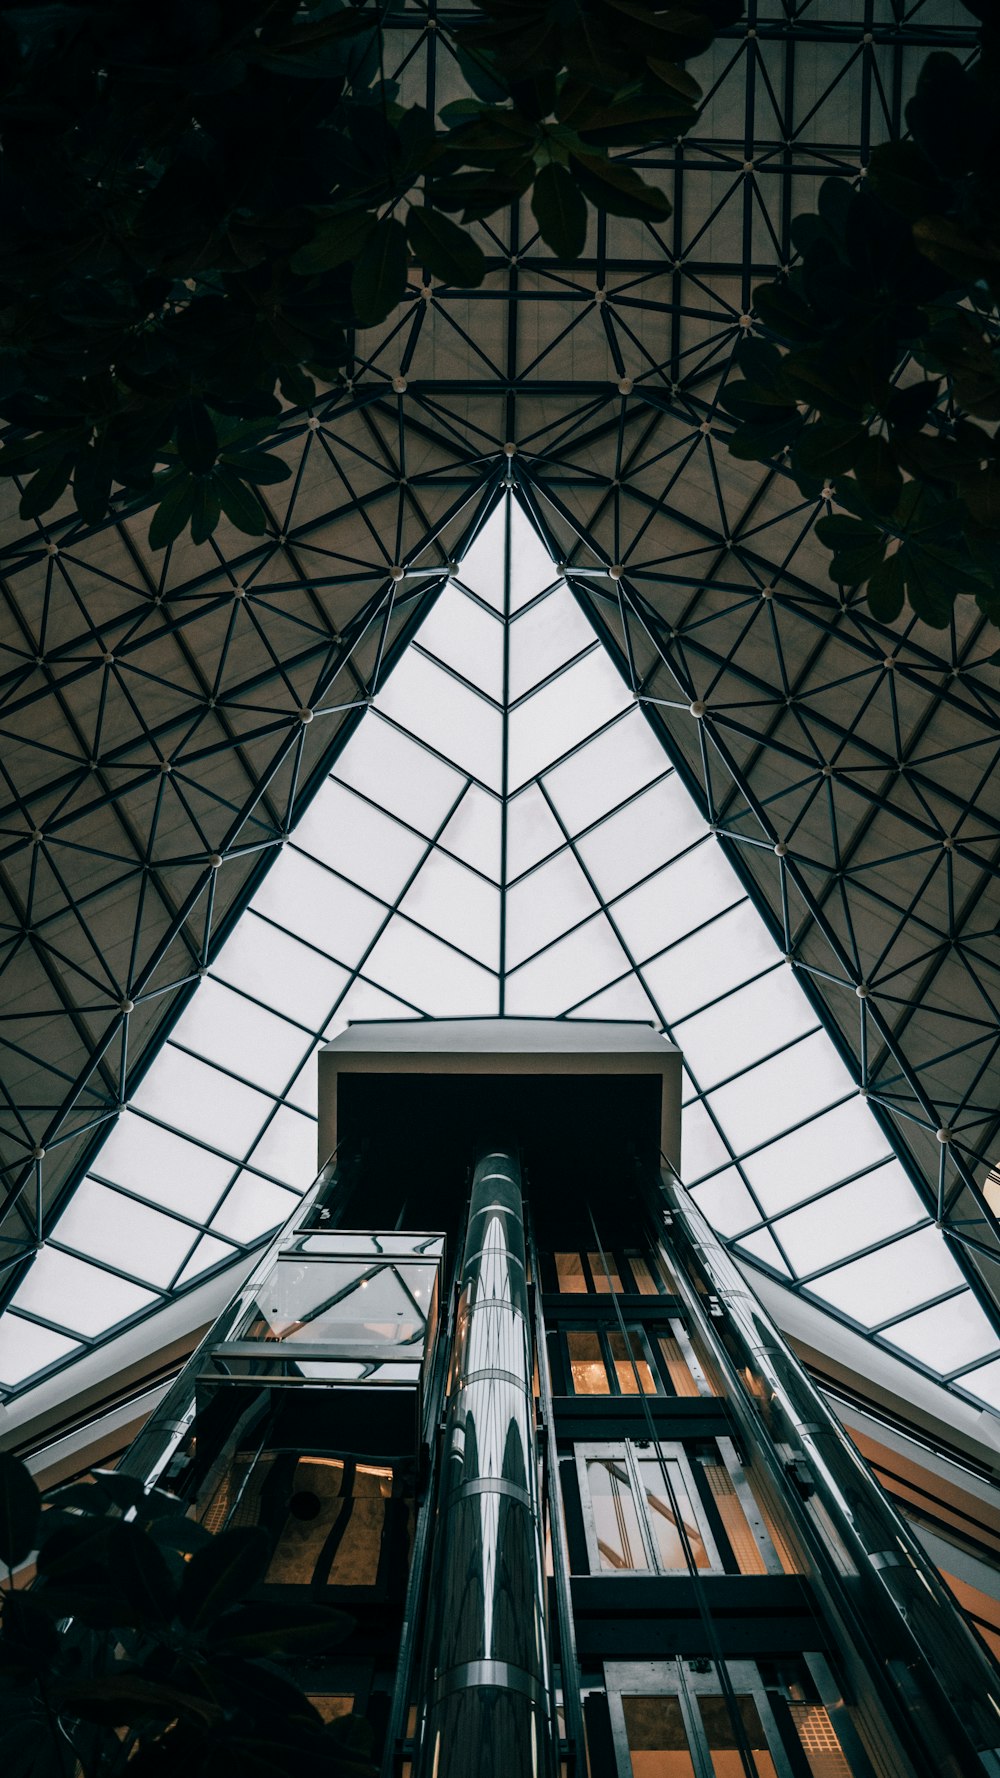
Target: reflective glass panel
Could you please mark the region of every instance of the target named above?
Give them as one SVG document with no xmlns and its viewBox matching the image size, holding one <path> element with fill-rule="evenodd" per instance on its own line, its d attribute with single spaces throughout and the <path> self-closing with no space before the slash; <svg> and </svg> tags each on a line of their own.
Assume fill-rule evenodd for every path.
<svg viewBox="0 0 1000 1778">
<path fill-rule="evenodd" d="M 631 1328 L 624 1335 L 616 1329 L 608 1334 L 609 1347 L 619 1390 L 623 1395 L 646 1394 L 655 1394 L 657 1389 L 642 1332 Z"/>
<path fill-rule="evenodd" d="M 695 1770 L 680 1702 L 676 1697 L 623 1695 L 622 1699 L 632 1778 L 695 1778 Z"/>
<path fill-rule="evenodd" d="M 736 1701 L 740 1719 L 739 1734 L 728 1703 L 724 1698 L 699 1695 L 697 1700 L 702 1724 L 710 1751 L 715 1778 L 745 1778 L 745 1769 L 740 1749 L 740 1743 L 751 1752 L 753 1765 L 760 1778 L 776 1778 L 775 1764 L 768 1747 L 755 1700 L 747 1695 L 737 1696 Z"/>
<path fill-rule="evenodd" d="M 610 1571 L 647 1570 L 649 1565 L 642 1536 L 628 1468 L 623 1460 L 611 1458 L 588 1458 L 586 1467 L 590 1498 L 601 1569 Z"/>
<path fill-rule="evenodd" d="M 570 1330 L 566 1336 L 573 1393 L 606 1395 L 610 1393 L 610 1387 L 598 1333 L 588 1330 Z"/>
<path fill-rule="evenodd" d="M 683 1476 L 678 1464 L 668 1459 L 661 1462 L 640 1456 L 637 1463 L 649 1523 L 652 1531 L 660 1567 L 668 1571 L 684 1571 L 689 1566 L 683 1543 L 686 1538 L 691 1558 L 698 1569 L 710 1567 L 710 1557 L 694 1513 Z"/>
</svg>

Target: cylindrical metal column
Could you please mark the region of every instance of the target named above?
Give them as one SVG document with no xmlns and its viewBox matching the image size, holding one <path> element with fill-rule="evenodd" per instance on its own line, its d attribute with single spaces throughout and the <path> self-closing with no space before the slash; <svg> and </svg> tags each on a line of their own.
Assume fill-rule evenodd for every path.
<svg viewBox="0 0 1000 1778">
<path fill-rule="evenodd" d="M 524 1223 L 518 1163 L 508 1153 L 485 1154 L 475 1169 L 460 1286 L 436 1524 L 417 1778 L 549 1778 L 556 1766 L 544 1611 L 545 1588 L 534 1421 L 532 1351 L 526 1280 Z"/>
</svg>

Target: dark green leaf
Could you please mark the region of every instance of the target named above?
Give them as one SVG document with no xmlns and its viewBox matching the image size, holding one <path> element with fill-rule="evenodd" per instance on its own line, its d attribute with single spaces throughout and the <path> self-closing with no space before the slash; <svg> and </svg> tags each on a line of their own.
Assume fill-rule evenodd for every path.
<svg viewBox="0 0 1000 1778">
<path fill-rule="evenodd" d="M 181 1589 L 178 1613 L 182 1621 L 195 1630 L 206 1628 L 229 1607 L 241 1601 L 249 1590 L 262 1579 L 270 1558 L 271 1544 L 267 1535 L 259 1526 L 222 1532 L 215 1537 L 211 1544 L 192 1558 L 185 1573 Z"/>
<path fill-rule="evenodd" d="M 367 1758 L 371 1755 L 374 1743 L 373 1729 L 366 1719 L 351 1714 L 334 1720 L 328 1726 L 326 1732 L 327 1738 L 339 1748 L 359 1756 Z"/>
<path fill-rule="evenodd" d="M 175 434 L 179 456 L 194 475 L 204 475 L 212 468 L 218 453 L 218 438 L 212 417 L 203 402 L 193 399 L 184 404 L 178 418 Z"/>
<path fill-rule="evenodd" d="M 902 559 L 898 553 L 888 557 L 874 569 L 869 578 L 867 586 L 868 603 L 874 617 L 881 622 L 891 623 L 901 614 L 904 605 L 905 583 Z"/>
<path fill-rule="evenodd" d="M 283 366 L 280 372 L 280 385 L 283 396 L 289 401 L 298 406 L 307 406 L 312 404 L 316 396 L 316 387 L 312 378 L 305 374 L 299 366 Z"/>
<path fill-rule="evenodd" d="M 674 63 L 650 55 L 647 59 L 647 65 L 653 73 L 662 83 L 695 106 L 702 97 L 702 89 L 696 79 L 684 68 Z"/>
<path fill-rule="evenodd" d="M 884 405 L 884 413 L 891 426 L 902 431 L 917 430 L 924 424 L 930 411 L 940 394 L 941 385 L 939 380 L 925 380 L 892 390 Z"/>
<path fill-rule="evenodd" d="M 88 524 L 97 526 L 106 515 L 110 499 L 112 480 L 112 450 L 105 438 L 94 445 L 87 446 L 76 461 L 73 481 L 75 502 L 80 516 Z"/>
<path fill-rule="evenodd" d="M 194 544 L 202 544 L 212 534 L 221 517 L 221 500 L 213 478 L 202 477 L 196 479 L 191 522 L 191 534 Z"/>
<path fill-rule="evenodd" d="M 877 527 L 852 518 L 831 515 L 822 517 L 815 525 L 815 533 L 819 541 L 834 551 L 829 568 L 830 578 L 842 585 L 852 585 L 868 579 L 882 561 L 885 545 L 885 536 Z"/>
<path fill-rule="evenodd" d="M 304 1604 L 283 1606 L 279 1604 L 249 1605 L 227 1613 L 212 1626 L 210 1646 L 213 1651 L 242 1657 L 263 1656 L 269 1658 L 297 1654 L 317 1653 L 339 1645 L 351 1631 L 354 1621 L 346 1614 L 323 1606 Z"/>
<path fill-rule="evenodd" d="M 467 84 L 478 98 L 489 104 L 502 103 L 507 95 L 507 89 L 497 76 L 493 59 L 487 50 L 458 44 L 456 52 L 459 68 Z"/>
<path fill-rule="evenodd" d="M 408 213 L 406 230 L 414 255 L 436 277 L 446 284 L 463 288 L 480 286 L 485 275 L 486 263 L 482 250 L 466 231 L 435 210 L 424 206 L 412 206 Z"/>
<path fill-rule="evenodd" d="M 751 422 L 739 426 L 728 442 L 730 454 L 740 460 L 766 462 L 781 453 L 785 447 L 793 442 L 803 422 L 798 414 L 794 412 L 790 418 L 786 414 L 770 423 L 762 422 Z"/>
<path fill-rule="evenodd" d="M 40 1541 L 37 1565 L 40 1578 L 54 1583 L 99 1577 L 106 1571 L 109 1522 L 101 1518 L 76 1518 L 66 1524 L 66 1515 L 47 1509 L 43 1515 L 39 1532 Z M 49 1524 L 50 1515 L 57 1522 L 52 1529 Z"/>
<path fill-rule="evenodd" d="M 175 1511 L 172 1515 L 165 1515 L 152 1521 L 148 1528 L 148 1536 L 158 1547 L 171 1552 L 178 1552 L 184 1555 L 191 1555 L 207 1546 L 211 1539 L 211 1533 L 197 1522 Z M 222 472 L 217 470 L 216 477 L 217 482 Z"/>
<path fill-rule="evenodd" d="M 16 1713 L 8 1711 L 0 1722 L 0 1760 L 5 1778 L 72 1778 L 79 1763 L 71 1745 L 60 1737 L 55 1724 L 47 1714 L 28 1710 Z"/>
<path fill-rule="evenodd" d="M 73 468 L 73 458 L 69 455 L 54 458 L 39 469 L 27 484 L 19 502 L 19 514 L 22 519 L 38 518 L 56 504 L 68 484 Z"/>
<path fill-rule="evenodd" d="M 115 1726 L 129 1727 L 144 1719 L 168 1723 L 179 1717 L 207 1726 L 215 1724 L 221 1717 L 221 1708 L 209 1699 L 132 1672 L 92 1676 L 78 1683 L 70 1682 L 60 1688 L 59 1702 L 64 1712 L 88 1720 Z"/>
<path fill-rule="evenodd" d="M 224 465 L 219 465 L 215 472 L 215 481 L 222 510 L 233 525 L 239 530 L 250 535 L 263 535 L 267 529 L 267 515 L 259 500 L 250 487 L 240 479 L 236 472 Z"/>
<path fill-rule="evenodd" d="M 363 327 L 377 324 L 386 319 L 405 294 L 407 274 L 407 249 L 406 232 L 402 224 L 392 218 L 378 223 L 355 259 L 351 283 L 352 300 L 358 324 Z"/>
<path fill-rule="evenodd" d="M 109 1535 L 108 1549 L 116 1580 L 132 1606 L 136 1621 L 140 1623 L 168 1621 L 173 1615 L 175 1592 L 170 1572 L 164 1557 L 148 1534 L 132 1522 L 120 1522 L 112 1526 Z"/>
<path fill-rule="evenodd" d="M 643 181 L 633 169 L 620 161 L 611 162 L 595 154 L 585 156 L 578 153 L 573 156 L 574 169 L 582 194 L 598 209 L 613 215 L 658 222 L 670 216 L 672 207 L 665 193 Z"/>
<path fill-rule="evenodd" d="M 24 1464 L 9 1453 L 0 1452 L 0 1560 L 11 1569 L 25 1559 L 34 1548 L 39 1526 L 41 1499 L 36 1483 Z"/>
<path fill-rule="evenodd" d="M 281 458 L 271 453 L 254 450 L 226 451 L 223 456 L 223 464 L 235 470 L 242 479 L 258 484 L 277 484 L 290 478 L 292 472 L 289 465 Z"/>
<path fill-rule="evenodd" d="M 912 220 L 939 210 L 947 203 L 947 187 L 939 181 L 933 168 L 919 147 L 913 141 L 898 141 L 879 145 L 873 150 L 869 164 L 868 186 L 881 200 Z"/>
<path fill-rule="evenodd" d="M 830 478 L 843 473 L 852 467 L 861 451 L 867 435 L 864 429 L 848 421 L 818 421 L 806 425 L 797 438 L 794 456 L 796 469 L 806 475 Z"/>
<path fill-rule="evenodd" d="M 808 304 L 787 281 L 776 281 L 770 284 L 758 286 L 754 291 L 753 304 L 759 320 L 782 342 L 797 343 L 811 339 L 814 329 L 813 318 Z"/>
<path fill-rule="evenodd" d="M 59 1650 L 59 1637 L 51 1616 L 44 1608 L 44 1603 L 37 1595 L 22 1588 L 5 1594 L 3 1600 L 2 1620 L 4 1645 L 8 1643 L 17 1662 L 46 1671 Z"/>
<path fill-rule="evenodd" d="M 544 241 L 559 257 L 576 260 L 582 252 L 586 238 L 587 218 L 587 205 L 573 177 L 565 167 L 551 163 L 539 170 L 535 179 L 532 196 L 532 209 Z"/>
<path fill-rule="evenodd" d="M 903 479 L 891 446 L 881 436 L 866 437 L 855 457 L 855 474 L 858 485 L 870 508 L 877 514 L 891 514 L 897 506 L 903 487 Z"/>
<path fill-rule="evenodd" d="M 989 468 L 963 478 L 960 485 L 960 497 L 976 524 L 987 529 L 1000 529 L 1000 465 L 994 462 Z"/>
<path fill-rule="evenodd" d="M 165 548 L 179 537 L 189 522 L 194 508 L 195 482 L 192 476 L 184 474 L 172 480 L 164 492 L 150 525 L 149 542 L 153 549 Z"/>
<path fill-rule="evenodd" d="M 296 251 L 290 262 L 292 271 L 303 277 L 346 264 L 358 254 L 377 226 L 375 219 L 368 210 L 342 212 L 331 216 L 319 226 L 311 241 Z"/>
</svg>

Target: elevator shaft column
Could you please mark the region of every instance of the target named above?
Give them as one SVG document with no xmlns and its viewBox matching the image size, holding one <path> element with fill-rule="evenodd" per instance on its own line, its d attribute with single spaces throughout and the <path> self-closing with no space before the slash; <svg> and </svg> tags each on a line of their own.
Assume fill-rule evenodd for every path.
<svg viewBox="0 0 1000 1778">
<path fill-rule="evenodd" d="M 545 1588 L 534 1423 L 532 1348 L 526 1284 L 524 1222 L 518 1162 L 506 1152 L 486 1153 L 475 1168 L 452 1357 L 437 1510 L 417 1778 L 550 1778 L 556 1765 L 544 1612 Z"/>
</svg>

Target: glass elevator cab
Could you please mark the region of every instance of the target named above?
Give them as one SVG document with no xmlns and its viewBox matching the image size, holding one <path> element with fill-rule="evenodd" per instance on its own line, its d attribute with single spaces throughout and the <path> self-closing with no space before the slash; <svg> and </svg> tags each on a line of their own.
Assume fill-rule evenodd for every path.
<svg viewBox="0 0 1000 1778">
<path fill-rule="evenodd" d="M 298 1676 L 322 1715 L 365 1714 L 388 1778 L 917 1778 L 1000 1773 L 1000 1673 L 678 1179 L 681 1055 L 649 1026 L 578 1021 L 420 1021 L 352 1026 L 320 1055 L 320 1134 L 324 1164 L 312 1189 L 200 1347 L 123 1462 L 128 1471 L 173 1492 L 179 1510 L 211 1529 L 259 1523 L 273 1539 L 265 1592 L 305 1589 L 350 1610 L 356 1629 L 334 1660 L 306 1662 Z"/>
</svg>

